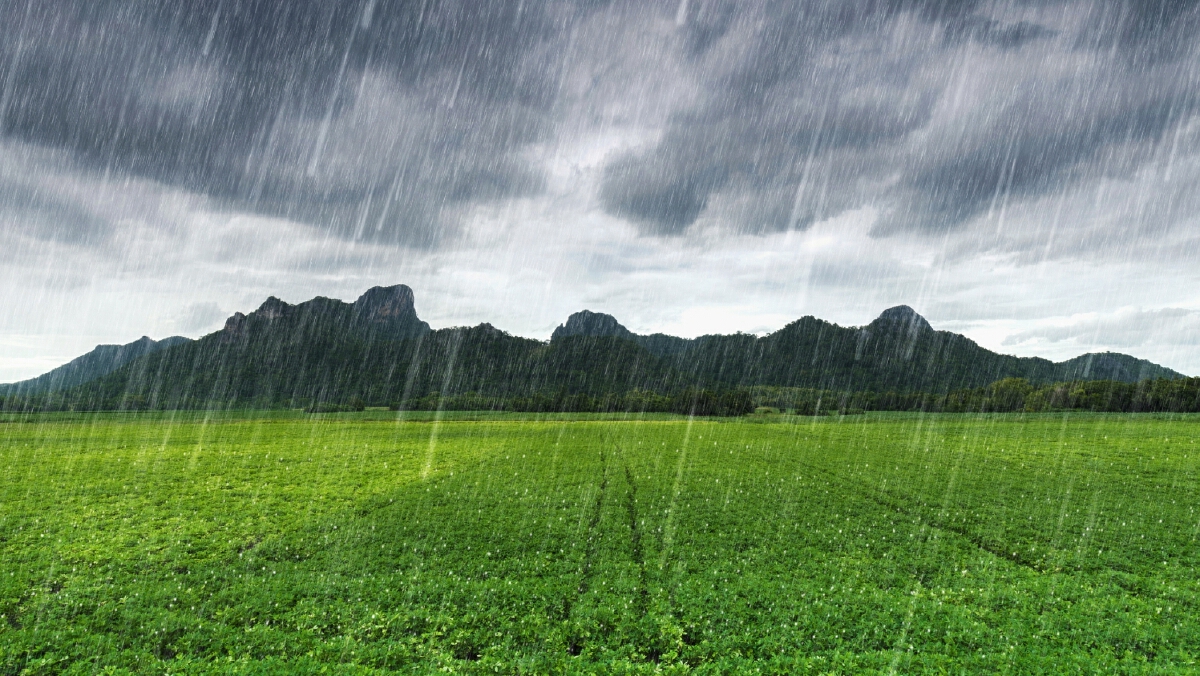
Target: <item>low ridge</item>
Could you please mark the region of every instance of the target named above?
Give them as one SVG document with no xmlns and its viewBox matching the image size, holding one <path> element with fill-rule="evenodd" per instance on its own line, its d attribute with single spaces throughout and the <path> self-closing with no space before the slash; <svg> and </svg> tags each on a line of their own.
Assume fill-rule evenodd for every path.
<svg viewBox="0 0 1200 676">
<path fill-rule="evenodd" d="M 871 322 L 862 328 L 843 327 L 812 317 L 804 317 L 767 336 L 713 335 L 687 339 L 661 334 L 641 335 L 630 332 L 611 315 L 584 310 L 571 315 L 552 335 L 552 342 L 568 336 L 612 337 L 632 341 L 700 382 L 725 382 L 742 386 L 763 385 L 821 387 L 856 390 L 942 392 L 964 387 L 979 387 L 1006 377 L 1021 377 L 1036 383 L 1076 380 L 1114 380 L 1133 383 L 1148 378 L 1182 379 L 1183 374 L 1132 356 L 1113 353 L 1085 355 L 1059 363 L 1040 358 L 1023 358 L 992 352 L 960 334 L 935 330 L 923 316 L 906 304 L 886 309 Z M 810 365 L 804 368 L 799 360 L 810 353 Z"/>
<path fill-rule="evenodd" d="M 173 336 L 157 341 L 144 336 L 138 340 L 122 345 L 108 344 L 98 345 L 91 351 L 38 377 L 9 384 L 0 384 L 0 394 L 11 395 L 27 395 L 61 391 L 83 384 L 104 376 L 145 355 L 191 341 L 187 337 Z"/>
</svg>

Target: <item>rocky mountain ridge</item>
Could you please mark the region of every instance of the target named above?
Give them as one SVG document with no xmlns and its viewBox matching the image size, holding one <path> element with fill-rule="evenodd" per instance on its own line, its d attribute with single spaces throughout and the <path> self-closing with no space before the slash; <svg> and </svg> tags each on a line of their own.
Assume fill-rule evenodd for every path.
<svg viewBox="0 0 1200 676">
<path fill-rule="evenodd" d="M 960 334 L 935 330 L 925 318 L 906 304 L 885 309 L 875 320 L 862 327 L 843 327 L 808 316 L 764 337 L 716 335 L 687 339 L 661 334 L 639 335 L 630 331 L 613 316 L 586 310 L 573 314 L 554 331 L 552 341 L 570 336 L 611 337 L 634 341 L 658 357 L 679 357 L 686 354 L 692 363 L 705 346 L 740 342 L 751 348 L 785 340 L 789 334 L 802 334 L 811 329 L 828 334 L 831 350 L 827 359 L 853 346 L 852 362 L 862 363 L 875 347 L 888 346 L 884 361 L 895 367 L 912 362 L 915 356 L 923 354 L 924 374 L 937 371 L 939 358 L 945 360 L 955 353 L 973 363 L 981 373 L 992 379 L 984 383 L 968 377 L 971 386 L 979 386 L 1004 377 L 1024 377 L 1035 383 L 1074 380 L 1111 380 L 1130 382 L 1157 378 L 1178 379 L 1186 376 L 1168 368 L 1128 355 L 1110 352 L 1085 354 L 1059 363 L 1040 358 L 1024 358 L 994 353 Z M 902 383 L 893 382 L 891 389 L 906 389 Z M 835 342 L 840 349 L 831 349 Z"/>
<path fill-rule="evenodd" d="M 144 336 L 139 339 L 123 345 L 107 344 L 99 345 L 89 352 L 40 376 L 22 381 L 0 385 L 0 395 L 29 395 L 66 390 L 100 378 L 145 355 L 192 341 L 187 337 L 173 336 L 157 341 Z"/>
<path fill-rule="evenodd" d="M 907 305 L 890 308 L 864 327 L 845 327 L 807 315 L 767 335 L 709 335 L 688 339 L 661 334 L 636 335 L 610 315 L 585 310 L 571 315 L 547 342 L 514 336 L 487 324 L 433 330 L 417 316 L 413 292 L 408 286 L 373 287 L 352 303 L 321 297 L 293 305 L 271 296 L 250 314 L 235 313 L 218 332 L 112 362 L 73 384 L 72 395 L 98 407 L 132 400 L 156 407 L 303 405 L 307 402 L 358 399 L 384 404 L 429 395 L 475 394 L 488 397 L 603 396 L 630 391 L 678 392 L 692 388 L 719 390 L 750 387 L 810 388 L 848 392 L 946 393 L 955 390 L 981 387 L 1005 378 L 1024 378 L 1035 384 L 1080 380 L 1118 380 L 1127 382 L 1184 376 L 1171 370 L 1124 354 L 1084 355 L 1061 363 L 995 353 L 958 334 L 937 330 Z"/>
</svg>

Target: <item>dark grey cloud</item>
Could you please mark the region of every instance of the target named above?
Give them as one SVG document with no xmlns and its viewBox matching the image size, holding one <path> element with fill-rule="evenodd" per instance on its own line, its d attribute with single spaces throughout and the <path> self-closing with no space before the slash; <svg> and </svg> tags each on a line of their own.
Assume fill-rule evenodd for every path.
<svg viewBox="0 0 1200 676">
<path fill-rule="evenodd" d="M 624 37 L 675 26 L 654 59 L 678 72 L 679 82 L 626 103 L 624 109 L 663 109 L 654 142 L 613 155 L 600 172 L 600 207 L 656 235 L 676 235 L 705 218 L 752 233 L 802 227 L 852 208 L 874 206 L 884 214 L 877 232 L 956 227 L 1009 201 L 1033 199 L 1098 177 L 1129 175 L 1154 157 L 1169 134 L 1195 116 L 1200 5 L 1190 0 L 991 2 L 941 0 L 599 1 L 360 0 L 336 3 L 307 0 L 197 0 L 169 4 L 145 0 L 49 0 L 0 3 L 0 136 L 61 152 L 78 169 L 105 177 L 145 178 L 209 197 L 219 206 L 316 224 L 338 237 L 430 246 L 455 233 L 461 215 L 474 205 L 538 194 L 546 188 L 545 167 L 529 150 L 569 141 L 578 107 L 589 125 L 607 125 L 603 97 L 621 98 L 619 85 L 651 75 Z M 0 186 L 0 200 L 25 211 L 56 211 L 83 234 L 55 233 L 54 237 L 86 241 L 104 225 L 11 182 Z M 590 82 L 581 103 L 567 93 L 579 78 Z"/>
<path fill-rule="evenodd" d="M 944 32 L 944 38 L 947 44 L 956 45 L 972 40 L 983 44 L 994 45 L 1006 48 L 1018 48 L 1032 41 L 1047 38 L 1055 34 L 1055 31 L 1028 21 L 1020 21 L 1008 24 L 978 16 L 963 16 L 947 23 Z"/>
<path fill-rule="evenodd" d="M 1193 47 L 1197 29 L 1200 29 L 1200 4 L 1195 0 L 1125 0 L 1097 4 L 1092 7 L 1085 28 L 1078 34 L 1077 45 L 1083 49 L 1119 49 L 1125 59 L 1138 64 L 1179 58 L 1186 55 Z"/>
<path fill-rule="evenodd" d="M 1097 177 L 1129 175 L 1154 155 L 1166 136 L 1196 114 L 1196 2 L 1010 4 L 869 2 L 764 4 L 712 12 L 710 2 L 697 7 L 692 58 L 706 93 L 695 107 L 676 112 L 658 143 L 613 159 L 606 172 L 600 198 L 608 212 L 640 222 L 649 233 L 678 234 L 707 213 L 749 232 L 802 226 L 844 210 L 869 204 L 885 210 L 878 232 L 954 227 L 1008 202 L 1049 194 Z M 960 79 L 1004 77 L 994 83 L 977 82 L 964 103 Z M 970 72 L 978 62 L 999 73 Z"/>
<path fill-rule="evenodd" d="M 901 185 L 911 212 L 896 214 L 893 222 L 931 227 L 954 226 L 1010 200 L 1052 193 L 1085 178 L 1126 175 L 1151 155 L 1162 137 L 1193 114 L 1196 104 L 1195 93 L 1169 80 L 1139 84 L 1131 73 L 1090 83 L 1085 93 L 1064 91 L 1047 82 L 1015 94 L 995 109 L 985 128 L 986 136 L 975 133 L 941 141 L 946 147 L 908 164 Z"/>
<path fill-rule="evenodd" d="M 94 246 L 111 236 L 112 227 L 109 221 L 87 210 L 74 201 L 63 199 L 32 186 L 10 183 L 3 188 L 2 196 L 4 201 L 0 209 L 0 218 L 12 223 L 20 223 L 23 233 L 35 241 L 66 243 L 85 246 Z"/>
<path fill-rule="evenodd" d="M 0 87 L 0 132 L 8 138 L 69 151 L 81 167 L 108 174 L 142 176 L 218 198 L 235 208 L 288 217 L 328 227 L 338 233 L 418 243 L 438 238 L 441 212 L 458 205 L 535 191 L 542 182 L 537 170 L 517 156 L 526 145 L 547 138 L 554 126 L 553 110 L 571 25 L 601 5 L 595 2 L 480 3 L 469 0 L 363 0 L 356 2 L 217 0 L 166 3 L 132 0 L 53 1 L 0 4 Z"/>
<path fill-rule="evenodd" d="M 687 30 L 705 35 L 709 53 L 693 57 L 707 94 L 696 108 L 675 113 L 660 143 L 615 159 L 606 170 L 600 198 L 608 211 L 641 222 L 651 232 L 676 235 L 697 219 L 715 197 L 750 194 L 750 203 L 730 205 L 729 219 L 746 230 L 767 230 L 808 224 L 815 218 L 842 210 L 862 196 L 844 190 L 828 191 L 831 182 L 844 189 L 853 183 L 853 167 L 829 163 L 829 158 L 861 155 L 864 151 L 884 147 L 927 123 L 937 93 L 912 77 L 919 66 L 907 55 L 887 55 L 878 41 L 902 10 L 920 17 L 959 17 L 972 3 L 772 3 L 721 11 L 708 8 L 731 6 L 709 2 L 697 8 L 696 27 Z M 707 15 L 718 17 L 724 40 L 738 45 L 732 54 L 707 37 L 713 31 L 703 20 Z"/>
</svg>

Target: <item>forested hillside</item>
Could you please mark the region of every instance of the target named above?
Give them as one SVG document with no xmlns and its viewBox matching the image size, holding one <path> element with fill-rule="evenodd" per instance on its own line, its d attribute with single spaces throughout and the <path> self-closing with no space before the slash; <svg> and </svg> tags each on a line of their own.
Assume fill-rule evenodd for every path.
<svg viewBox="0 0 1200 676">
<path fill-rule="evenodd" d="M 156 341 L 144 336 L 138 340 L 122 345 L 99 345 L 91 351 L 38 377 L 13 383 L 0 384 L 0 395 L 32 395 L 62 391 L 96 380 L 141 357 L 154 352 L 190 342 L 188 338 L 175 336 Z"/>
<path fill-rule="evenodd" d="M 643 336 L 630 332 L 611 316 L 585 311 L 574 315 L 546 342 L 511 335 L 488 324 L 434 330 L 417 316 L 412 289 L 402 286 L 372 288 L 353 303 L 320 297 L 293 306 L 272 296 L 254 312 L 230 316 L 223 329 L 197 340 L 143 353 L 118 368 L 67 391 L 43 396 L 34 406 L 69 408 L 327 407 L 362 405 L 405 407 L 441 406 L 451 400 L 490 408 L 519 407 L 536 410 L 650 409 L 691 411 L 699 401 L 732 402 L 725 393 L 759 386 L 884 395 L 898 401 L 983 387 L 1006 378 L 1020 378 L 1034 386 L 1069 380 L 1116 380 L 1130 383 L 1152 378 L 1179 378 L 1181 374 L 1126 355 L 1088 355 L 1063 363 L 997 354 L 958 334 L 934 330 L 922 316 L 905 306 L 892 308 L 864 327 L 845 327 L 807 316 L 769 335 L 731 334 L 685 339 L 659 334 Z M 745 396 L 735 404 L 714 403 L 706 409 L 745 408 Z M 23 403 L 10 397 L 10 408 Z"/>
</svg>

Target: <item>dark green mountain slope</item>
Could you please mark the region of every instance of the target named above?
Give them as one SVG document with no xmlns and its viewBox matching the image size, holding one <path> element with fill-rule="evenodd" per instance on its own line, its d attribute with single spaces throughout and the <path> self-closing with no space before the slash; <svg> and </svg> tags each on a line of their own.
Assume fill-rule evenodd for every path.
<svg viewBox="0 0 1200 676">
<path fill-rule="evenodd" d="M 891 309 L 863 328 L 847 328 L 811 317 L 802 318 L 767 336 L 704 336 L 672 358 L 676 365 L 699 379 L 736 383 L 740 385 L 770 385 L 845 390 L 945 392 L 954 389 L 984 385 L 1006 376 L 1022 376 L 1038 382 L 1054 380 L 1055 364 L 1044 359 L 1021 359 L 988 351 L 961 335 L 933 330 L 924 319 L 906 307 Z"/>
<path fill-rule="evenodd" d="M 0 384 L 0 395 L 14 395 L 21 396 L 66 390 L 106 375 L 142 356 L 171 347 L 191 342 L 188 338 L 175 336 L 156 341 L 144 336 L 138 340 L 122 345 L 99 345 L 91 351 L 36 378 L 8 384 Z"/>
<path fill-rule="evenodd" d="M 1148 361 L 1119 353 L 1106 352 L 1085 354 L 1058 364 L 1061 380 L 1108 380 L 1124 382 L 1136 382 L 1148 379 L 1177 379 L 1183 376 L 1179 373 Z"/>
<path fill-rule="evenodd" d="M 570 337 L 547 343 L 511 335 L 488 325 L 432 330 L 416 316 L 409 287 L 374 288 L 353 304 L 321 297 L 293 306 L 272 297 L 250 315 L 235 314 L 220 331 L 173 350 L 150 355 L 79 390 L 81 398 L 97 406 L 131 401 L 151 407 L 187 407 L 214 404 L 237 405 L 293 405 L 360 398 L 379 405 L 437 393 L 452 394 L 474 392 L 494 397 L 528 396 L 537 393 L 625 392 L 632 389 L 672 387 L 671 372 L 662 361 L 631 341 L 611 338 Z"/>
<path fill-rule="evenodd" d="M 432 330 L 416 316 L 412 289 L 402 286 L 372 288 L 352 304 L 321 297 L 294 306 L 272 297 L 250 315 L 235 314 L 221 331 L 170 349 L 147 354 L 71 393 L 84 406 L 134 405 L 161 408 L 217 405 L 270 406 L 365 400 L 369 405 L 411 401 L 436 393 L 454 395 L 473 393 L 484 398 L 555 397 L 584 394 L 596 397 L 644 389 L 669 395 L 693 388 L 719 390 L 757 385 L 853 391 L 940 393 L 983 386 L 1006 377 L 1023 377 L 1034 383 L 1103 378 L 1182 377 L 1172 371 L 1123 355 L 1100 355 L 1061 363 L 996 354 L 960 335 L 936 330 L 905 305 L 886 311 L 865 327 L 844 327 L 807 316 L 765 337 L 743 334 L 702 336 L 694 339 L 634 335 L 609 315 L 587 312 L 573 314 L 548 343 L 510 335 L 489 325 Z"/>
<path fill-rule="evenodd" d="M 1082 356 L 1059 364 L 1040 358 L 1022 358 L 994 353 L 959 334 L 934 330 L 923 317 L 905 305 L 889 309 L 865 327 L 842 327 L 808 315 L 763 338 L 745 334 L 703 336 L 689 340 L 656 334 L 647 336 L 631 334 L 613 318 L 593 313 L 587 322 L 567 322 L 555 334 L 580 333 L 591 327 L 591 336 L 628 336 L 683 374 L 683 380 L 704 384 L 767 385 L 859 391 L 901 391 L 946 392 L 960 388 L 980 387 L 1006 377 L 1024 377 L 1034 383 L 1109 379 L 1132 383 L 1145 378 L 1182 378 L 1182 374 L 1134 357 L 1110 353 Z"/>
</svg>

